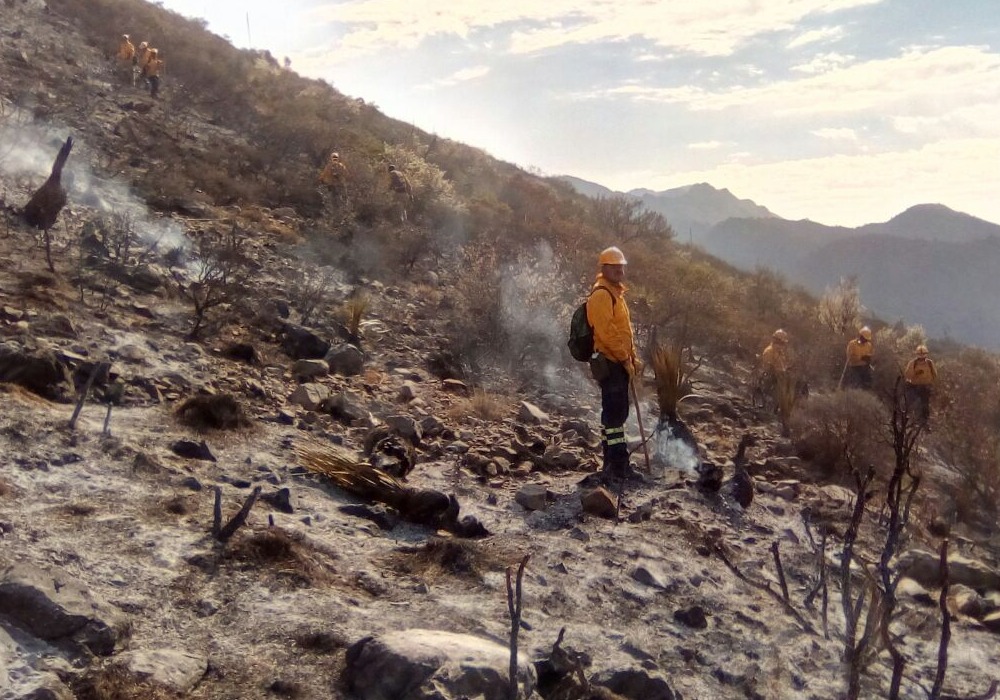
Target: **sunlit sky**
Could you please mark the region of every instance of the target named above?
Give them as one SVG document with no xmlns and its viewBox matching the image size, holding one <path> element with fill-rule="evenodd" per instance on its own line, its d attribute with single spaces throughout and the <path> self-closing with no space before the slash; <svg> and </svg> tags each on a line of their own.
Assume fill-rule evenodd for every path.
<svg viewBox="0 0 1000 700">
<path fill-rule="evenodd" d="M 915 203 L 938 203 L 1000 223 L 1000 0 L 502 0 L 163 0 L 162 5 L 187 16 L 204 18 L 210 29 L 240 46 L 267 49 L 302 74 L 327 80 L 341 91 L 375 104 L 388 115 L 483 149 L 497 157 L 550 175 L 571 174 L 617 190 L 670 188 L 704 181 L 760 203 L 783 217 L 850 226 L 886 220 Z"/>
</svg>

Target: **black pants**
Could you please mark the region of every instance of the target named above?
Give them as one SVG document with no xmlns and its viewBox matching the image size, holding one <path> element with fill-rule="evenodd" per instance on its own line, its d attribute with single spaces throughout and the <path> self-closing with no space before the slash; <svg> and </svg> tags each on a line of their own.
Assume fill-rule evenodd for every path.
<svg viewBox="0 0 1000 700">
<path fill-rule="evenodd" d="M 630 404 L 629 389 L 630 384 L 628 373 L 623 365 L 612 361 L 608 361 L 608 375 L 600 383 L 602 402 L 601 422 L 603 430 L 602 439 L 604 469 L 613 471 L 624 470 L 628 465 L 629 455 L 625 435 L 624 425 L 629 415 Z"/>
<path fill-rule="evenodd" d="M 150 76 L 148 80 L 150 87 L 150 95 L 154 98 L 158 97 L 160 82 L 160 76 Z"/>
<path fill-rule="evenodd" d="M 906 403 L 908 410 L 916 410 L 919 418 L 925 422 L 929 420 L 930 416 L 930 409 L 931 385 L 920 385 L 908 384 L 906 387 Z"/>
<path fill-rule="evenodd" d="M 845 388 L 854 388 L 866 390 L 871 390 L 873 385 L 873 367 L 870 365 L 861 365 L 859 366 L 849 366 L 846 371 L 844 384 Z"/>
</svg>

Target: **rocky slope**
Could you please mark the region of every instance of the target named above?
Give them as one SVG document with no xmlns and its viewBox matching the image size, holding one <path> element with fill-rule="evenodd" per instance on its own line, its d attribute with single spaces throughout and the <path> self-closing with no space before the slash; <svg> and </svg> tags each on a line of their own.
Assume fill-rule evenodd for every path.
<svg viewBox="0 0 1000 700">
<path fill-rule="evenodd" d="M 768 416 L 745 402 L 742 369 L 705 368 L 683 413 L 699 442 L 699 457 L 732 476 L 735 445 L 748 429 L 759 437 L 747 457 L 757 496 L 746 510 L 736 504 L 726 483 L 717 494 L 698 488 L 691 463 L 659 434 L 653 451 L 655 480 L 628 488 L 616 518 L 615 495 L 596 489 L 596 391 L 578 365 L 559 364 L 527 386 L 496 378 L 485 388 L 454 379 L 442 365 L 436 344 L 452 308 L 447 270 L 391 285 L 320 265 L 299 234 L 310 226 L 294 212 L 215 206 L 196 197 L 181 215 L 152 212 L 103 166 L 101 154 L 114 151 L 115 128 L 140 111 L 214 139 L 239 138 L 187 114 L 166 114 L 95 68 L 71 89 L 57 89 L 68 71 L 43 50 L 60 40 L 81 65 L 100 66 L 100 60 L 37 2 L 3 5 L 3 84 L 37 92 L 47 122 L 25 116 L 20 128 L 43 173 L 54 152 L 44 134 L 80 133 L 69 167 L 77 175 L 54 235 L 53 272 L 48 272 L 41 237 L 12 212 L 4 212 L 0 254 L 0 698 L 507 698 L 508 605 L 505 572 L 529 556 L 523 579 L 520 678 L 539 698 L 613 697 L 571 689 L 564 663 L 562 690 L 552 688 L 553 646 L 565 627 L 561 649 L 576 649 L 583 676 L 624 698 L 833 698 L 842 693 L 842 620 L 833 590 L 827 636 L 818 611 L 802 604 L 817 578 L 817 522 L 836 533 L 850 514 L 851 492 L 818 482 Z M 378 436 L 393 436 L 417 458 L 405 484 L 450 495 L 490 533 L 473 539 L 399 519 L 401 514 L 357 497 L 302 467 L 296 447 L 337 444 L 359 453 Z M 964 694 L 983 691 L 1000 656 L 990 625 L 1000 582 L 988 565 L 972 562 L 964 579 L 979 592 L 957 599 L 948 687 Z M 235 297 L 210 312 L 213 326 L 201 341 L 187 341 L 200 266 L 188 252 L 235 227 L 244 243 L 250 303 Z M 895 630 L 912 662 L 903 697 L 923 697 L 932 677 L 940 623 L 932 598 L 912 580 Z M 83 241 L 101 240 L 99 219 L 127 210 L 139 239 L 128 256 Z M 207 429 L 187 402 L 213 405 L 209 397 L 234 398 L 247 423 L 234 429 Z M 11 163 L 0 159 L 0 183 L 7 205 L 21 206 L 44 178 Z M 224 524 L 259 486 L 262 491 L 245 524 L 225 543 L 212 534 L 217 487 Z M 302 279 L 324 279 L 322 303 L 306 329 L 301 322 Z M 363 292 L 369 301 L 359 332 L 351 334 L 334 312 Z M 865 678 L 866 698 L 885 695 L 887 658 L 883 652 Z M 791 603 L 781 603 L 772 549 L 779 546 Z M 93 375 L 93 390 L 72 429 L 73 400 Z M 932 583 L 934 571 L 913 566 L 913 577 Z M 828 566 L 837 566 L 836 545 L 827 550 Z"/>
</svg>

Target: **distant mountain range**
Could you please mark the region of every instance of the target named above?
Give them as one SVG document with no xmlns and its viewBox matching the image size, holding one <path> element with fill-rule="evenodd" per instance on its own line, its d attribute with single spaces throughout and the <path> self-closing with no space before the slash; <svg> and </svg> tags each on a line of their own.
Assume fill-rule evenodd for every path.
<svg viewBox="0 0 1000 700">
<path fill-rule="evenodd" d="M 679 241 L 690 242 L 741 269 L 769 268 L 819 294 L 845 277 L 857 277 L 864 305 L 887 320 L 922 324 L 932 337 L 951 337 L 962 342 L 1000 349 L 1000 241 L 1000 226 L 938 204 L 922 204 L 910 208 L 886 222 L 868 224 L 854 228 L 828 226 L 807 220 L 793 221 L 779 217 L 765 207 L 704 183 L 657 192 L 639 188 L 622 194 L 577 178 L 564 177 L 577 191 L 590 196 L 624 195 L 640 199 L 647 208 L 662 213 L 673 226 Z"/>
</svg>

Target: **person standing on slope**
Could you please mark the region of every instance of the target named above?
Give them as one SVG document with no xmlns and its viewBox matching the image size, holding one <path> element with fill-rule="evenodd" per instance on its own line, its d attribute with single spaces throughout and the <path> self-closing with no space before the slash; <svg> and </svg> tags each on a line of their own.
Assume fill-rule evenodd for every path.
<svg viewBox="0 0 1000 700">
<path fill-rule="evenodd" d="M 904 370 L 904 378 L 906 382 L 906 400 L 907 406 L 918 407 L 920 420 L 926 426 L 930 418 L 930 400 L 933 388 L 937 380 L 937 372 L 934 364 L 925 345 L 921 345 L 916 348 L 915 355 L 908 363 Z"/>
<path fill-rule="evenodd" d="M 872 390 L 874 370 L 872 362 L 874 351 L 872 340 L 872 332 L 868 326 L 864 326 L 859 330 L 858 337 L 853 339 L 847 344 L 846 353 L 846 361 L 844 379 L 844 387 Z"/>
<path fill-rule="evenodd" d="M 630 402 L 629 391 L 632 380 L 641 374 L 643 366 L 637 356 L 629 311 L 624 295 L 627 288 L 624 284 L 626 260 L 620 248 L 610 247 L 601 252 L 599 259 L 600 270 L 586 304 L 587 319 L 593 330 L 594 354 L 590 364 L 594 376 L 601 388 L 602 408 L 601 415 L 604 476 L 608 480 L 629 478 L 638 476 L 630 466 L 624 426 L 629 414 Z"/>
</svg>

